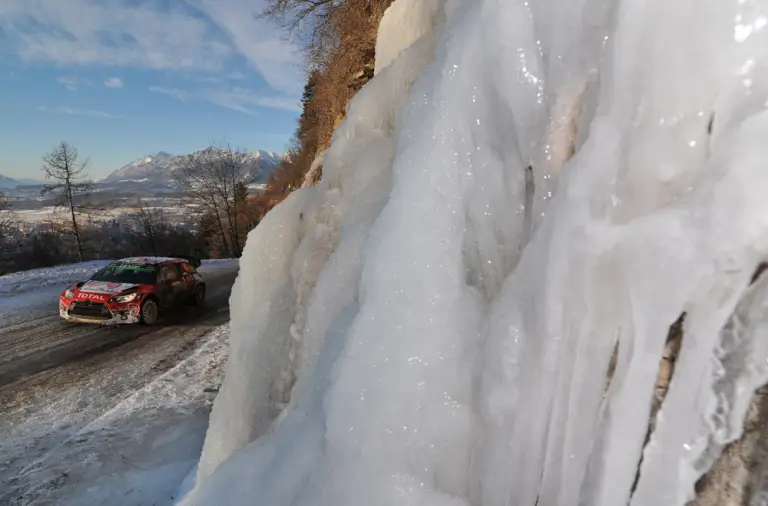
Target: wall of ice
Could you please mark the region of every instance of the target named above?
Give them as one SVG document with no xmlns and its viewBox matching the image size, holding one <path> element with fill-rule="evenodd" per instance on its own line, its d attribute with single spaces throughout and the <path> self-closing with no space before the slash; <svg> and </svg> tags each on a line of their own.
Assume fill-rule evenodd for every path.
<svg viewBox="0 0 768 506">
<path fill-rule="evenodd" d="M 250 233 L 232 296 L 231 351 L 226 378 L 215 404 L 194 490 L 183 504 L 298 506 L 481 505 L 485 506 L 682 505 L 693 497 L 693 487 L 727 443 L 738 437 L 753 390 L 768 379 L 767 280 L 750 278 L 768 253 L 768 39 L 768 0 L 669 1 L 657 0 L 396 0 L 382 22 L 377 47 L 376 77 L 358 93 L 324 157 L 321 184 L 295 192 Z M 669 327 L 685 312 L 682 345 L 669 388 L 647 439 L 651 402 Z"/>
</svg>

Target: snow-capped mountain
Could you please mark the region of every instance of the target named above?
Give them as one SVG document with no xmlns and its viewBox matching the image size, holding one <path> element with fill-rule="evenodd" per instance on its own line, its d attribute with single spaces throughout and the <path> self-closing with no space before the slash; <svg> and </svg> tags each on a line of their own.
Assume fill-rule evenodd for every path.
<svg viewBox="0 0 768 506">
<path fill-rule="evenodd" d="M 174 185 L 174 172 L 182 167 L 186 155 L 175 156 L 165 152 L 159 152 L 152 155 L 139 158 L 126 165 L 112 173 L 98 183 L 114 184 L 127 183 L 139 184 L 144 183 L 155 185 Z M 247 158 L 249 182 L 256 183 L 265 182 L 273 170 L 281 160 L 280 155 L 262 150 L 257 150 L 248 154 Z M 216 150 L 218 148 L 210 147 L 202 151 Z"/>
<path fill-rule="evenodd" d="M 142 182 L 150 179 L 155 180 L 162 180 L 163 184 L 169 180 L 173 169 L 171 162 L 175 158 L 179 158 L 162 151 L 151 155 L 139 158 L 129 163 L 115 171 L 99 182 L 105 182 L 114 183 L 123 181 L 138 182 Z"/>
</svg>

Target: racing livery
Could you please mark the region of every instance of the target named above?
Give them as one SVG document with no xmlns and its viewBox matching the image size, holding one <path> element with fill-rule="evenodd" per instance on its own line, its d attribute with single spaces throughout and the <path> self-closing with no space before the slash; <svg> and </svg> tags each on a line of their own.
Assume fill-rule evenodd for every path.
<svg viewBox="0 0 768 506">
<path fill-rule="evenodd" d="M 60 295 L 59 311 L 62 318 L 72 322 L 108 325 L 139 323 L 150 325 L 156 321 L 159 313 L 167 311 L 184 304 L 202 304 L 205 299 L 205 282 L 196 269 L 200 264 L 199 260 L 188 257 L 134 257 L 112 262 L 92 276 L 90 280 L 69 286 Z"/>
</svg>

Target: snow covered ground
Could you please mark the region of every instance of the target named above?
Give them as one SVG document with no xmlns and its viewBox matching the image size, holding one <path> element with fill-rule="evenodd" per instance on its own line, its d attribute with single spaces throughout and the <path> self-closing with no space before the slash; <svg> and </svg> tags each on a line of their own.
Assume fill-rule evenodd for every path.
<svg viewBox="0 0 768 506">
<path fill-rule="evenodd" d="M 206 428 L 210 407 L 220 384 L 227 355 L 228 326 L 224 326 L 206 335 L 197 348 L 179 363 L 84 425 L 78 427 L 81 411 L 90 412 L 100 404 L 83 396 L 89 389 L 78 388 L 64 389 L 37 411 L 35 419 L 19 424 L 9 423 L 14 413 L 23 414 L 40 394 L 33 388 L 27 388 L 3 406 L 3 426 L 0 430 L 0 454 L 17 472 L 10 476 L 0 473 L 3 480 L 0 502 L 8 505 L 137 506 L 173 504 L 184 481 L 197 464 Z M 24 448 L 40 438 L 52 437 L 52 434 L 66 434 L 44 453 L 31 460 L 7 461 L 11 454 L 25 458 Z M 118 377 L 137 365 L 129 362 L 94 374 L 88 382 L 104 382 L 103 373 Z M 150 364 L 154 356 L 144 353 L 136 359 Z"/>
<path fill-rule="evenodd" d="M 62 288 L 71 283 L 88 278 L 98 270 L 108 264 L 109 260 L 98 260 L 93 261 L 22 271 L 0 276 L 0 300 L 34 290 L 44 289 L 53 286 Z"/>
</svg>

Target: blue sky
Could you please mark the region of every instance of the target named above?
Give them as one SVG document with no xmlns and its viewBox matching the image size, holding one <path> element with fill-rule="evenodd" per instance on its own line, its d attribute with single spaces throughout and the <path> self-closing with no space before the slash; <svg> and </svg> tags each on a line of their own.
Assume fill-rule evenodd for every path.
<svg viewBox="0 0 768 506">
<path fill-rule="evenodd" d="M 296 48 L 275 25 L 254 16 L 263 10 L 265 0 L 0 0 L 0 174 L 12 177 L 41 178 L 41 157 L 63 139 L 75 145 L 90 161 L 90 175 L 97 179 L 138 157 L 161 151 L 182 154 L 222 141 L 240 148 L 283 151 L 296 125 L 304 76 Z"/>
</svg>

